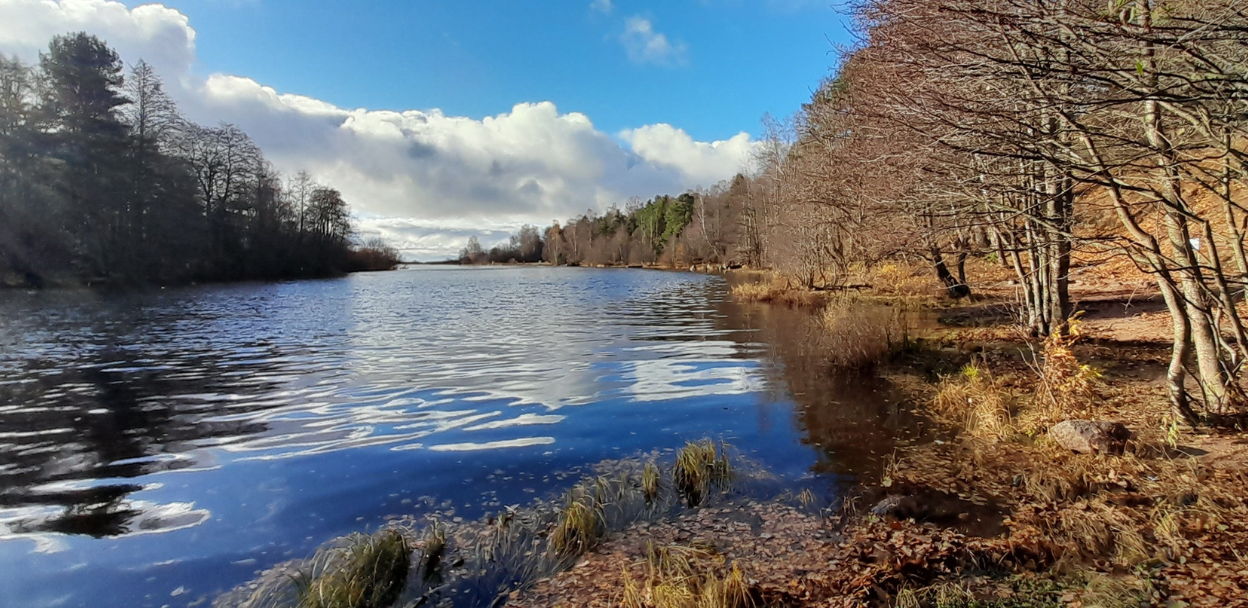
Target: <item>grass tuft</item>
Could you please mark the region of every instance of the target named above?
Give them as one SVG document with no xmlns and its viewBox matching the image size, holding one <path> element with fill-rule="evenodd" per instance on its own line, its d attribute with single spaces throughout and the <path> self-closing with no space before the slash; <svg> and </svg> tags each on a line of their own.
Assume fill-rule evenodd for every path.
<svg viewBox="0 0 1248 608">
<path fill-rule="evenodd" d="M 922 603 L 918 593 L 912 588 L 907 587 L 900 590 L 897 594 L 893 604 L 893 608 L 922 608 Z"/>
<path fill-rule="evenodd" d="M 447 546 L 446 529 L 442 524 L 435 522 L 428 527 L 421 545 L 422 554 L 421 559 L 421 574 L 423 579 L 428 580 L 433 579 L 438 572 L 442 562 Z"/>
<path fill-rule="evenodd" d="M 646 608 L 646 601 L 641 586 L 628 573 L 626 569 L 622 569 L 620 574 L 622 583 L 621 585 L 622 593 L 620 604 L 621 608 Z"/>
<path fill-rule="evenodd" d="M 581 555 L 596 545 L 605 533 L 605 526 L 602 503 L 589 494 L 582 492 L 573 492 L 561 512 L 549 539 L 549 547 L 554 554 L 563 557 L 573 557 Z"/>
<path fill-rule="evenodd" d="M 710 606 L 737 607 L 753 606 L 754 602 L 748 582 L 742 569 L 734 562 L 726 576 L 719 580 L 716 591 L 711 595 L 711 601 L 718 603 L 704 604 Z"/>
<path fill-rule="evenodd" d="M 1068 320 L 1066 331 L 1055 332 L 1045 339 L 1042 346 L 1042 360 L 1039 367 L 1040 392 L 1044 397 L 1039 405 L 1045 405 L 1046 422 L 1055 422 L 1063 418 L 1087 414 L 1097 398 L 1096 387 L 1102 373 L 1096 368 L 1080 362 L 1073 351 L 1073 347 L 1083 337 L 1079 312 Z"/>
<path fill-rule="evenodd" d="M 644 466 L 641 478 L 641 484 L 643 495 L 647 504 L 652 505 L 657 502 L 661 488 L 661 475 L 657 466 L 652 462 L 647 462 Z"/>
<path fill-rule="evenodd" d="M 673 471 L 673 484 L 680 496 L 685 499 L 687 506 L 694 507 L 702 503 L 713 488 L 725 489 L 732 479 L 732 468 L 725 451 L 722 446 L 718 448 L 710 439 L 696 442 L 689 442 L 678 452 Z"/>
<path fill-rule="evenodd" d="M 751 608 L 758 605 L 744 572 L 736 563 L 723 569 L 723 558 L 708 549 L 676 545 L 660 546 L 649 543 L 646 550 L 645 575 L 643 582 L 639 584 L 627 571 L 621 573 L 623 594 L 621 605 L 627 608 Z"/>
<path fill-rule="evenodd" d="M 1095 606 L 1099 608 L 1132 608 L 1140 606 L 1149 605 L 1153 589 L 1149 582 L 1135 577 L 1125 576 L 1113 576 L 1089 571 L 1085 585 L 1086 590 L 1081 599 L 1084 606 Z"/>
<path fill-rule="evenodd" d="M 1057 592 L 1060 588 L 1052 584 L 1042 585 L 1016 578 L 1012 580 L 1010 586 L 1013 590 L 1002 597 L 998 597 L 993 593 L 983 593 L 989 590 L 981 590 L 981 597 L 972 592 L 970 588 L 954 581 L 942 581 L 918 588 L 905 587 L 898 592 L 892 604 L 892 608 L 1058 608 L 1064 604 L 1060 600 Z M 1084 604 L 1091 607 L 1097 604 Z"/>
<path fill-rule="evenodd" d="M 1151 558 L 1149 544 L 1140 533 L 1137 527 L 1124 510 L 1111 505 L 1092 502 L 1078 502 L 1057 512 L 1049 523 L 1048 536 L 1056 545 L 1072 555 L 1088 560 L 1092 560 L 1108 555 L 1113 563 L 1123 566 L 1134 566 Z"/>
<path fill-rule="evenodd" d="M 934 604 L 936 608 L 949 608 L 971 606 L 976 602 L 975 596 L 968 590 L 961 585 L 950 583 L 943 583 L 933 587 Z"/>
<path fill-rule="evenodd" d="M 331 560 L 333 567 L 327 568 L 325 573 L 309 580 L 302 586 L 298 603 L 299 608 L 386 608 L 396 601 L 403 589 L 410 566 L 411 550 L 404 536 L 396 530 L 383 530 L 370 535 L 357 534 L 347 538 L 346 543 Z"/>
</svg>

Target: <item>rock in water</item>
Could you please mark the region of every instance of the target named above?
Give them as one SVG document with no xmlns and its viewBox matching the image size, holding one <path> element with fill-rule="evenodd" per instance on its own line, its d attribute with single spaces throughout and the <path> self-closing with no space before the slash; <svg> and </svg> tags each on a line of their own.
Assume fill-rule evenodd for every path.
<svg viewBox="0 0 1248 608">
<path fill-rule="evenodd" d="M 1119 455 L 1123 453 L 1125 442 L 1134 435 L 1121 423 L 1105 421 L 1075 420 L 1065 420 L 1050 428 L 1048 434 L 1061 446 L 1078 453 L 1098 453 Z"/>
<path fill-rule="evenodd" d="M 901 509 L 906 498 L 900 495 L 892 494 L 879 501 L 871 510 L 872 514 L 880 517 L 889 516 L 897 516 L 897 512 Z"/>
</svg>

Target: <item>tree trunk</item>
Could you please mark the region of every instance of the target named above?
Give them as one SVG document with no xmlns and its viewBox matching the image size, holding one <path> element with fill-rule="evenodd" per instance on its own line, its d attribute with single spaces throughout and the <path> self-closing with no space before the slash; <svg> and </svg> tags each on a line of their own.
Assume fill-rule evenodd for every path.
<svg viewBox="0 0 1248 608">
<path fill-rule="evenodd" d="M 946 288 L 948 296 L 954 299 L 958 299 L 969 296 L 971 292 L 970 288 L 951 273 L 944 260 L 943 254 L 938 247 L 932 246 L 929 250 L 929 257 L 938 278 Z"/>
<path fill-rule="evenodd" d="M 1244 238 L 1235 209 L 1232 196 L 1233 190 L 1233 172 L 1231 164 L 1232 142 L 1229 130 L 1227 130 L 1224 141 L 1225 151 L 1222 191 L 1223 205 L 1228 241 L 1230 242 L 1234 260 L 1239 274 L 1233 282 L 1235 293 L 1231 294 L 1233 300 L 1242 300 L 1248 297 L 1248 254 L 1245 253 Z"/>
</svg>

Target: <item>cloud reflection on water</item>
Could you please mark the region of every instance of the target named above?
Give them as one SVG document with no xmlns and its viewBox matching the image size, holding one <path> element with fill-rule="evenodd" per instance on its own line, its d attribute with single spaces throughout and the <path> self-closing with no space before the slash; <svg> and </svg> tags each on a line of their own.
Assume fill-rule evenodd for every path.
<svg viewBox="0 0 1248 608">
<path fill-rule="evenodd" d="M 0 581 L 22 605 L 134 606 L 188 587 L 187 603 L 250 578 L 255 570 L 304 554 L 328 538 L 382 524 L 389 516 L 451 511 L 466 518 L 558 491 L 602 460 L 672 448 L 707 435 L 728 439 L 789 479 L 814 480 L 827 488 L 871 468 L 890 451 L 889 436 L 903 422 L 876 381 L 828 374 L 824 343 L 810 316 L 784 308 L 731 303 L 720 278 L 682 273 L 558 268 L 428 268 L 323 281 L 209 286 L 134 294 L 41 293 L 0 302 L 0 401 L 0 541 L 0 561 L 0 570 L 30 572 L 18 580 Z"/>
<path fill-rule="evenodd" d="M 6 317 L 15 321 L 1 330 L 0 445 L 0 539 L 35 531 L 110 536 L 186 528 L 208 519 L 205 509 L 185 507 L 194 517 L 172 514 L 194 501 L 155 502 L 145 498 L 152 490 L 124 481 L 244 463 L 297 459 L 350 450 L 465 452 L 549 446 L 580 432 L 571 409 L 605 403 L 644 403 L 700 396 L 744 394 L 758 389 L 758 371 L 715 323 L 706 299 L 717 291 L 713 279 L 696 275 L 544 269 L 472 270 L 392 273 L 342 281 L 244 285 L 107 296 L 47 293 L 4 304 Z"/>
</svg>

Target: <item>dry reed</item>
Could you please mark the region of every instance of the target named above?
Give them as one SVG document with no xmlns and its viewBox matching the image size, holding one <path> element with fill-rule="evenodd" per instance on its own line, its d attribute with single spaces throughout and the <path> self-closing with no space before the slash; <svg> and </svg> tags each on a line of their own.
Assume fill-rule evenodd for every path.
<svg viewBox="0 0 1248 608">
<path fill-rule="evenodd" d="M 732 286 L 731 291 L 732 298 L 740 302 L 752 302 L 782 304 L 792 307 L 803 308 L 815 308 L 822 305 L 827 300 L 823 293 L 802 288 L 792 288 L 783 283 L 774 280 L 765 282 L 753 282 L 743 283 Z"/>
<path fill-rule="evenodd" d="M 911 343 L 911 311 L 899 301 L 890 306 L 849 296 L 841 296 L 832 299 L 824 309 L 820 320 L 823 338 L 828 345 L 827 355 L 832 366 L 840 368 L 857 368 L 875 365 Z"/>
</svg>

